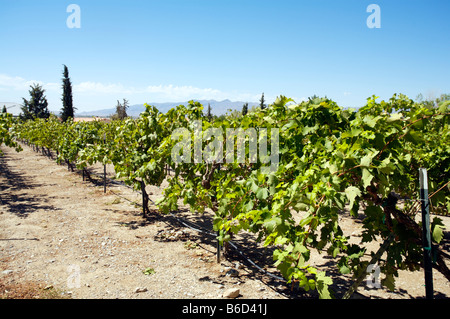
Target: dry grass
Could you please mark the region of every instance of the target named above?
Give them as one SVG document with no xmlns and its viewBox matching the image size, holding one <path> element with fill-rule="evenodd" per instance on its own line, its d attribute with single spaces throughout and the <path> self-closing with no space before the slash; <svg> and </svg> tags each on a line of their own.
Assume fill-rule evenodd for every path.
<svg viewBox="0 0 450 319">
<path fill-rule="evenodd" d="M 31 282 L 18 282 L 8 283 L 2 278 L 0 278 L 0 299 L 70 299 L 69 295 L 62 292 L 56 289 L 52 286 L 43 286 L 39 284 Z"/>
</svg>

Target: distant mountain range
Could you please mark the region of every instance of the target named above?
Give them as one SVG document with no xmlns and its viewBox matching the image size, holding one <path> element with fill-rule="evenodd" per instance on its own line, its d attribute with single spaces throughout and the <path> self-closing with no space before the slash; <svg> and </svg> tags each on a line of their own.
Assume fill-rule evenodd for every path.
<svg viewBox="0 0 450 319">
<path fill-rule="evenodd" d="M 195 100 L 196 102 L 200 102 L 204 108 L 205 114 L 210 103 L 212 114 L 217 115 L 225 114 L 229 109 L 241 111 L 244 104 L 247 103 L 249 104 L 249 109 L 253 106 L 259 105 L 259 102 L 246 102 L 236 101 L 234 102 L 227 99 L 222 101 L 210 100 Z M 112 115 L 116 112 L 116 108 L 115 107 L 111 108 L 86 112 L 79 112 L 74 115 L 80 117 L 94 116 L 105 117 Z M 146 103 L 153 106 L 163 113 L 167 112 L 170 109 L 179 105 L 188 105 L 188 101 L 184 102 L 175 102 L 153 103 Z M 139 117 L 140 113 L 145 110 L 144 103 L 142 104 L 137 104 L 129 106 L 127 110 L 127 115 L 134 117 Z"/>
</svg>

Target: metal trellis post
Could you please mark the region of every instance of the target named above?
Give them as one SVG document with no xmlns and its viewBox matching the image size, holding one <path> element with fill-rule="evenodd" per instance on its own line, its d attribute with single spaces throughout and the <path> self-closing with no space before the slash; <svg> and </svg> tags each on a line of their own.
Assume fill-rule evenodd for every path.
<svg viewBox="0 0 450 319">
<path fill-rule="evenodd" d="M 419 170 L 420 191 L 420 195 L 422 214 L 423 241 L 424 257 L 425 281 L 426 297 L 428 299 L 433 299 L 433 287 L 432 264 L 432 253 L 431 234 L 430 225 L 429 206 L 428 191 L 427 170 L 421 167 Z"/>
</svg>

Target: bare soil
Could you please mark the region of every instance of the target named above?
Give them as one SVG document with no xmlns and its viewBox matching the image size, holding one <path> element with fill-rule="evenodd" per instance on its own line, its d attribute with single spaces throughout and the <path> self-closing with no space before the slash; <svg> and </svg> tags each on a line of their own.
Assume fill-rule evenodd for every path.
<svg viewBox="0 0 450 319">
<path fill-rule="evenodd" d="M 183 210 L 174 215 L 160 215 L 154 206 L 151 216 L 143 219 L 140 205 L 140 194 L 122 185 L 109 183 L 105 194 L 101 182 L 84 181 L 79 173 L 68 170 L 67 166 L 58 165 L 51 159 L 25 146 L 21 153 L 2 147 L 4 155 L 0 157 L 0 298 L 72 298 L 76 299 L 147 298 L 179 299 L 184 298 L 222 298 L 223 293 L 230 288 L 240 288 L 239 298 L 260 299 L 317 298 L 315 293 L 307 293 L 265 273 L 261 269 L 280 276 L 272 264 L 271 251 L 256 243 L 252 235 L 244 233 L 234 240 L 240 250 L 231 249 L 227 258 L 222 257 L 219 263 L 216 258 L 216 242 L 214 236 L 186 227 L 195 224 L 194 228 L 212 232 L 211 214 L 193 214 Z M 371 289 L 363 282 L 354 298 L 423 298 L 425 293 L 423 272 L 400 272 L 395 291 L 391 292 L 383 288 Z M 359 241 L 362 228 L 360 220 L 343 216 L 341 222 L 344 232 L 351 236 L 351 240 Z M 447 299 L 450 295 L 450 284 L 440 273 L 433 271 L 435 296 Z M 333 287 L 338 297 L 343 295 L 352 283 L 351 279 L 345 276 L 333 274 L 335 279 Z M 319 267 L 331 274 L 333 261 L 324 254 L 313 254 L 311 264 Z M 161 188 L 148 186 L 147 190 L 152 201 L 162 196 L 164 183 Z M 91 167 L 92 172 L 102 172 L 102 167 Z M 450 218 L 443 218 L 449 230 Z M 379 245 L 375 245 L 369 249 L 377 250 Z"/>
</svg>

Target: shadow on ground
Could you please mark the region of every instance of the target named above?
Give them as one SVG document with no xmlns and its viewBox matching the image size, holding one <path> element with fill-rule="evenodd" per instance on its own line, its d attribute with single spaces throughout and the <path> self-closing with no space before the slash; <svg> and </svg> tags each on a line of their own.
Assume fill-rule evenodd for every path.
<svg viewBox="0 0 450 319">
<path fill-rule="evenodd" d="M 55 207 L 46 204 L 47 200 L 43 194 L 35 195 L 26 194 L 26 190 L 35 189 L 40 187 L 43 185 L 37 183 L 32 179 L 22 174 L 11 169 L 7 162 L 12 160 L 8 155 L 0 156 L 0 178 L 2 181 L 0 185 L 0 204 L 4 211 L 14 214 L 25 219 L 30 214 L 40 209 L 49 210 L 55 209 Z"/>
</svg>

